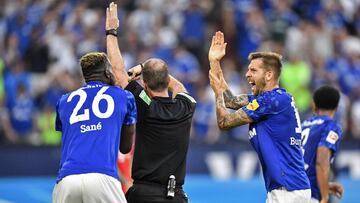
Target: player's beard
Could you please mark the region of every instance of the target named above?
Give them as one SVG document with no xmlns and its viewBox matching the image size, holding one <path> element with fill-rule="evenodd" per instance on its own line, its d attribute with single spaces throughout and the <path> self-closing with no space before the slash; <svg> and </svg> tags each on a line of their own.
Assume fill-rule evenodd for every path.
<svg viewBox="0 0 360 203">
<path fill-rule="evenodd" d="M 252 89 L 253 93 L 253 95 L 257 96 L 257 95 L 262 93 L 263 91 L 264 93 L 265 84 L 266 86 L 265 77 L 262 78 L 255 82 L 255 84 Z"/>
</svg>

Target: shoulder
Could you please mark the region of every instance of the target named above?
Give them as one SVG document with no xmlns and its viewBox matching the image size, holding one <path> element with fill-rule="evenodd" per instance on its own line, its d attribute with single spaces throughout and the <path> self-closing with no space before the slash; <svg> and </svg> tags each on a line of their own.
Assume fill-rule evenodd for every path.
<svg viewBox="0 0 360 203">
<path fill-rule="evenodd" d="M 326 128 L 328 132 L 332 131 L 332 132 L 336 133 L 339 138 L 343 137 L 342 136 L 342 129 L 338 122 L 334 121 L 336 120 L 331 119 L 327 121 L 326 124 Z"/>
<path fill-rule="evenodd" d="M 194 104 L 196 104 L 196 100 L 191 96 L 187 93 L 185 92 L 181 92 L 177 94 L 175 98 L 176 99 L 184 100 Z"/>
<path fill-rule="evenodd" d="M 143 89 L 143 87 L 136 81 L 131 81 L 125 88 L 125 90 L 129 91 L 136 95 L 139 94 L 140 94 L 140 93 Z"/>
<path fill-rule="evenodd" d="M 63 94 L 58 101 L 59 106 L 61 103 L 67 102 L 67 101 L 69 97 L 73 92 L 78 91 L 78 89 L 64 94 Z"/>
<path fill-rule="evenodd" d="M 271 101 L 286 101 L 290 99 L 290 101 L 292 96 L 285 91 L 285 90 L 281 88 L 277 88 L 271 91 L 267 91 L 262 93 L 255 98 L 259 101 L 273 102 Z"/>
<path fill-rule="evenodd" d="M 328 120 L 325 125 L 326 125 L 324 131 L 322 138 L 325 143 L 329 143 L 326 145 L 330 146 L 334 145 L 339 142 L 342 138 L 342 131 L 340 127 L 336 122 L 337 121 L 329 120 Z M 337 148 L 333 148 L 331 149 L 335 149 Z"/>
<path fill-rule="evenodd" d="M 277 88 L 277 89 L 270 91 L 265 92 L 257 96 L 251 101 L 249 102 L 254 102 L 254 99 L 260 106 L 264 106 L 268 108 L 275 109 L 282 109 L 291 105 L 292 97 L 283 89 Z"/>
</svg>

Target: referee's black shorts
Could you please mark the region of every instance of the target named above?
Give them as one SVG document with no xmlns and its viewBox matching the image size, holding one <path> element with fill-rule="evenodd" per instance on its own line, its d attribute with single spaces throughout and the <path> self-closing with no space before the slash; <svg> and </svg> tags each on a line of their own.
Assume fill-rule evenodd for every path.
<svg viewBox="0 0 360 203">
<path fill-rule="evenodd" d="M 160 185 L 151 183 L 144 183 L 134 182 L 134 186 L 130 187 L 126 194 L 126 198 L 128 202 L 129 203 L 188 203 L 188 199 L 186 194 L 183 190 L 182 187 L 176 187 L 175 192 L 175 196 L 171 199 L 167 198 L 166 195 L 167 191 L 165 186 Z"/>
</svg>

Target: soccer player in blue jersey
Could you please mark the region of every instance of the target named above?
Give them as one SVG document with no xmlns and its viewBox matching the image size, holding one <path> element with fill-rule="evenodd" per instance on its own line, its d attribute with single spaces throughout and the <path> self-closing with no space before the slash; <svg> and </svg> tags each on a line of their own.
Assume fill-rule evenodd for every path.
<svg viewBox="0 0 360 203">
<path fill-rule="evenodd" d="M 343 189 L 339 183 L 333 182 L 328 182 L 330 170 L 330 162 L 334 157 L 338 148 L 340 140 L 341 140 L 342 132 L 341 128 L 333 118 L 336 112 L 340 97 L 339 91 L 335 88 L 331 86 L 322 86 L 313 93 L 313 109 L 314 115 L 302 123 L 302 142 L 306 172 L 310 181 L 311 186 L 312 202 L 316 202 L 327 203 L 329 199 L 329 193 L 335 194 L 338 197 L 342 197 Z"/>
<path fill-rule="evenodd" d="M 122 153 L 127 153 L 131 150 L 133 135 L 135 131 L 136 113 L 136 106 L 134 97 L 131 93 L 113 85 L 114 85 L 114 77 L 110 63 L 105 53 L 94 52 L 84 55 L 80 60 L 81 69 L 86 83 L 78 89 L 62 96 L 57 105 L 56 130 L 62 131 L 62 154 L 59 173 L 53 193 L 53 203 L 111 202 L 116 202 L 125 203 L 126 200 L 121 188 L 116 166 L 119 148 Z"/>
<path fill-rule="evenodd" d="M 310 184 L 305 172 L 304 165 L 304 161 L 301 149 L 301 125 L 298 113 L 292 96 L 287 93 L 284 89 L 279 88 L 278 82 L 281 70 L 281 56 L 272 52 L 263 52 L 251 53 L 249 56 L 250 63 L 245 76 L 251 86 L 252 95 L 245 95 L 233 96 L 226 83 L 223 76 L 220 65 L 220 61 L 225 54 L 226 45 L 223 33 L 217 32 L 213 37 L 208 57 L 209 57 L 210 67 L 209 76 L 211 86 L 215 94 L 217 118 L 219 128 L 224 129 L 228 129 L 242 125 L 249 124 L 249 138 L 251 143 L 258 155 L 262 167 L 267 193 L 267 203 L 279 202 L 280 203 L 303 203 L 310 202 L 311 197 Z M 226 107 L 238 110 L 232 113 L 228 112 Z"/>
</svg>

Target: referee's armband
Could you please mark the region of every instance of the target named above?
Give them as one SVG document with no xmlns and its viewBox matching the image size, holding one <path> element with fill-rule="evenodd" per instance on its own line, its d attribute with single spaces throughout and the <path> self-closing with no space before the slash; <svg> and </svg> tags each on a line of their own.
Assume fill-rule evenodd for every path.
<svg viewBox="0 0 360 203">
<path fill-rule="evenodd" d="M 184 92 L 180 92 L 182 93 L 178 93 L 177 95 L 180 95 L 187 98 L 190 102 L 195 103 L 196 103 L 196 100 L 188 94 Z"/>
</svg>

